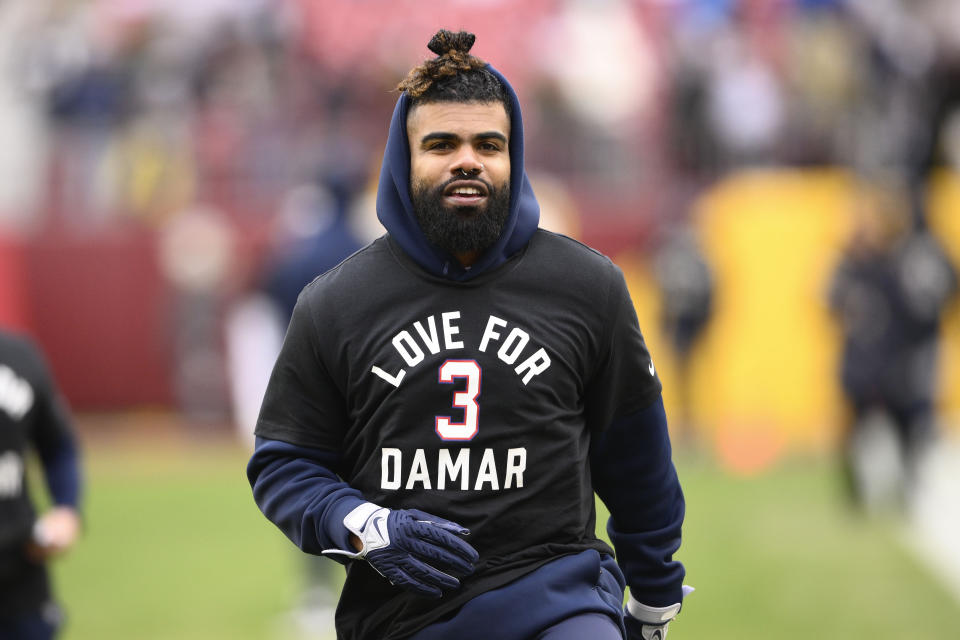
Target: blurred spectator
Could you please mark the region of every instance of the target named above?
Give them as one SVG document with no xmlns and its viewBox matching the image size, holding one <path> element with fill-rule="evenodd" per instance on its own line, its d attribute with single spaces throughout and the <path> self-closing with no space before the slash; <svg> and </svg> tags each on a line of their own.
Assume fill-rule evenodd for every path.
<svg viewBox="0 0 960 640">
<path fill-rule="evenodd" d="M 690 397 L 690 364 L 693 347 L 706 327 L 713 309 L 714 287 L 712 272 L 697 242 L 692 229 L 686 226 L 670 230 L 657 252 L 655 260 L 655 275 L 661 294 L 661 321 L 664 332 L 673 348 L 678 367 L 680 416 L 672 422 L 677 431 L 677 441 L 682 444 L 691 444 L 694 431 L 691 424 Z"/>
<path fill-rule="evenodd" d="M 712 35 L 690 27 L 679 29 L 670 50 L 670 68 L 667 101 L 668 124 L 667 147 L 672 159 L 679 180 L 701 180 L 715 177 L 719 164 L 718 142 L 708 114 L 709 57 L 702 55 L 702 48 Z"/>
<path fill-rule="evenodd" d="M 235 232 L 229 221 L 219 210 L 207 206 L 194 205 L 176 215 L 165 228 L 159 243 L 159 258 L 162 270 L 174 293 L 171 322 L 174 358 L 174 385 L 178 406 L 188 420 L 207 424 L 224 423 L 229 415 L 229 399 L 227 387 L 227 374 L 222 327 L 227 288 L 235 260 L 236 241 Z"/>
<path fill-rule="evenodd" d="M 80 536 L 80 461 L 71 418 L 38 348 L 24 337 L 0 329 L 0 638 L 15 640 L 46 640 L 54 636 L 62 623 L 62 614 L 52 595 L 45 561 L 70 549 Z M 30 496 L 26 466 L 28 452 L 37 452 L 53 506 L 38 518 Z"/>
<path fill-rule="evenodd" d="M 337 198 L 336 187 L 328 189 L 318 185 L 309 184 L 295 188 L 289 193 L 284 205 L 281 224 L 285 225 L 286 237 L 269 258 L 263 276 L 262 289 L 279 309 L 286 324 L 302 288 L 361 247 L 350 226 L 348 216 L 352 194 L 346 193 Z"/>
<path fill-rule="evenodd" d="M 539 226 L 544 229 L 576 239 L 581 238 L 582 224 L 582 218 L 578 207 L 565 184 L 553 174 L 536 169 L 528 169 L 528 176 L 537 196 L 540 207 L 540 217 Z"/>
<path fill-rule="evenodd" d="M 253 445 L 253 431 L 267 382 L 300 291 L 315 278 L 333 267 L 361 247 L 361 243 L 352 230 L 349 217 L 355 192 L 360 185 L 360 173 L 351 170 L 349 163 L 339 166 L 338 174 L 320 183 L 308 183 L 292 188 L 285 197 L 274 225 L 269 254 L 254 290 L 246 293 L 230 310 L 227 321 L 227 336 L 235 421 L 244 441 Z M 340 577 L 332 564 L 317 556 L 298 553 L 297 561 L 303 569 L 303 584 L 297 605 L 291 613 L 292 621 L 305 637 L 314 637 L 332 627 Z"/>
<path fill-rule="evenodd" d="M 934 237 L 916 225 L 910 209 L 908 190 L 900 177 L 864 184 L 856 196 L 854 233 L 845 254 L 835 272 L 830 292 L 830 302 L 843 332 L 843 350 L 840 379 L 852 413 L 843 445 L 844 466 L 851 494 L 857 504 L 870 508 L 908 499 L 924 453 L 935 433 L 935 377 L 941 313 L 957 289 L 957 275 Z M 887 424 L 894 430 L 896 458 L 889 454 Z"/>
<path fill-rule="evenodd" d="M 834 165 L 850 158 L 852 141 L 850 132 L 853 128 L 857 102 L 868 81 L 868 63 L 862 54 L 865 40 L 851 25 L 847 16 L 832 3 L 812 2 L 794 17 L 787 32 L 785 71 L 787 121 L 783 151 L 786 162 L 803 165 Z"/>
<path fill-rule="evenodd" d="M 28 75 L 29 87 L 43 98 L 52 141 L 48 170 L 49 190 L 47 196 L 49 206 L 62 213 L 61 223 L 81 232 L 88 232 L 107 223 L 106 216 L 113 208 L 110 199 L 112 185 L 108 162 L 110 148 L 116 134 L 130 113 L 134 58 L 126 43 L 96 36 L 93 6 L 75 5 L 68 8 L 64 6 L 49 6 L 44 20 L 34 25 L 32 41 L 23 38 L 29 61 Z"/>
<path fill-rule="evenodd" d="M 717 35 L 709 52 L 709 74 L 706 87 L 707 115 L 718 144 L 723 165 L 729 167 L 769 163 L 774 159 L 784 123 L 784 109 L 781 82 L 770 64 L 739 31 L 736 22 Z"/>
<path fill-rule="evenodd" d="M 226 324 L 229 370 L 234 419 L 243 441 L 253 445 L 253 431 L 268 378 L 296 301 L 303 287 L 361 247 L 362 242 L 354 230 L 351 219 L 360 176 L 343 167 L 341 175 L 318 183 L 310 182 L 291 188 L 271 224 L 265 258 L 249 287 L 228 310 Z"/>
</svg>

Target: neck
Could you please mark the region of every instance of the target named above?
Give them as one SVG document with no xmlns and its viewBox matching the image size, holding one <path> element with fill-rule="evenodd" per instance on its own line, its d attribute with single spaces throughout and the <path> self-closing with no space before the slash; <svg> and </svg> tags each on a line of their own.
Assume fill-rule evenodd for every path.
<svg viewBox="0 0 960 640">
<path fill-rule="evenodd" d="M 453 255 L 464 268 L 470 267 L 480 256 L 480 251 L 474 250 L 475 251 L 457 253 Z"/>
</svg>

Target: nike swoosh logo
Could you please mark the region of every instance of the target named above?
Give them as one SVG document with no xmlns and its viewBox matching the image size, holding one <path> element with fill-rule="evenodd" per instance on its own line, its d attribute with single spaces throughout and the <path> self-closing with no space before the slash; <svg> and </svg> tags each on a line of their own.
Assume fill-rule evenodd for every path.
<svg viewBox="0 0 960 640">
<path fill-rule="evenodd" d="M 655 375 L 655 369 L 654 365 L 651 360 L 648 366 L 648 370 L 651 376 Z"/>
<path fill-rule="evenodd" d="M 380 536 L 381 540 L 385 538 L 384 532 L 381 528 L 381 523 L 386 519 L 380 518 L 374 520 L 373 524 L 376 531 L 379 536 Z"/>
</svg>

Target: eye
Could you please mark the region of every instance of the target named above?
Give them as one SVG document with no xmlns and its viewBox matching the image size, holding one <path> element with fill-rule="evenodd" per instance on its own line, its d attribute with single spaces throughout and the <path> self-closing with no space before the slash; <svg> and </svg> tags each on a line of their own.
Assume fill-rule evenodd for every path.
<svg viewBox="0 0 960 640">
<path fill-rule="evenodd" d="M 498 152 L 502 150 L 500 144 L 496 142 L 490 141 L 485 141 L 478 144 L 478 149 L 482 151 L 493 152 Z"/>
<path fill-rule="evenodd" d="M 445 141 L 441 140 L 439 141 L 434 141 L 428 145 L 427 149 L 431 151 L 442 151 L 449 150 L 453 149 L 453 144 L 449 141 Z"/>
</svg>

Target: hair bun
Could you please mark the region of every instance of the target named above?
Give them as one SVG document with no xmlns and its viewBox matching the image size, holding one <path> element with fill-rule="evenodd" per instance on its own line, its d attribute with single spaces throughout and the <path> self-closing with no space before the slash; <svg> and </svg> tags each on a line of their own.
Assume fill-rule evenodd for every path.
<svg viewBox="0 0 960 640">
<path fill-rule="evenodd" d="M 465 31 L 453 32 L 443 29 L 433 36 L 427 45 L 429 50 L 440 56 L 447 54 L 452 51 L 456 51 L 466 54 L 472 47 L 477 37 L 473 34 Z"/>
<path fill-rule="evenodd" d="M 427 93 L 436 82 L 450 80 L 462 73 L 470 73 L 483 70 L 488 64 L 469 52 L 476 39 L 475 34 L 464 31 L 452 32 L 442 28 L 431 39 L 427 46 L 438 57 L 428 59 L 408 73 L 406 78 L 397 85 L 398 90 L 406 92 L 410 97 L 416 99 Z M 490 75 L 491 82 L 499 82 L 494 76 Z"/>
</svg>

